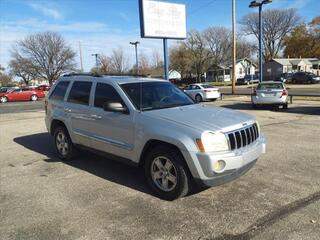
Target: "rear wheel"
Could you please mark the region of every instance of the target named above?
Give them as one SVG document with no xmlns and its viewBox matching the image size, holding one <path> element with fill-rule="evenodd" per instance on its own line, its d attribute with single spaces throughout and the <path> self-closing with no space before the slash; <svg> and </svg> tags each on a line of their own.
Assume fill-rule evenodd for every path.
<svg viewBox="0 0 320 240">
<path fill-rule="evenodd" d="M 31 101 L 37 101 L 38 100 L 38 96 L 34 94 L 34 95 L 31 96 Z"/>
<path fill-rule="evenodd" d="M 160 146 L 151 150 L 146 157 L 144 168 L 147 181 L 152 190 L 161 198 L 167 200 L 173 200 L 184 196 L 188 193 L 189 189 L 189 184 L 190 182 L 187 173 L 187 168 L 181 155 L 177 150 L 166 146 Z"/>
<path fill-rule="evenodd" d="M 54 142 L 57 153 L 60 159 L 65 160 L 71 160 L 75 155 L 76 150 L 74 146 L 66 128 L 61 126 L 59 126 L 55 129 L 54 134 Z"/>
<path fill-rule="evenodd" d="M 3 103 L 9 102 L 8 101 L 7 97 L 3 96 L 0 98 L 0 102 Z"/>
<path fill-rule="evenodd" d="M 203 99 L 202 98 L 200 94 L 197 94 L 195 97 L 195 101 L 198 102 L 202 102 Z"/>
</svg>

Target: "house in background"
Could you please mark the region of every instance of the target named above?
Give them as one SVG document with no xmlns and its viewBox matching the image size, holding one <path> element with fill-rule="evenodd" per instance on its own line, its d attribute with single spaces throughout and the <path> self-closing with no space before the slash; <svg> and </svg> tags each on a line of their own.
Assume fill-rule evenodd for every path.
<svg viewBox="0 0 320 240">
<path fill-rule="evenodd" d="M 219 81 L 217 82 L 231 81 L 232 67 L 232 65 L 228 66 L 220 65 L 212 65 L 208 70 L 206 73 L 206 81 Z M 236 61 L 236 78 L 242 78 L 246 75 L 254 75 L 256 71 L 256 64 L 254 64 L 251 60 L 247 58 L 243 58 L 245 59 L 240 59 Z"/>
<path fill-rule="evenodd" d="M 267 80 L 278 78 L 281 74 L 285 73 L 300 72 L 298 71 L 308 72 L 312 72 L 319 76 L 320 72 L 319 71 L 319 59 L 315 58 L 275 58 L 271 60 L 271 61 L 264 64 L 263 67 L 264 78 Z"/>
</svg>

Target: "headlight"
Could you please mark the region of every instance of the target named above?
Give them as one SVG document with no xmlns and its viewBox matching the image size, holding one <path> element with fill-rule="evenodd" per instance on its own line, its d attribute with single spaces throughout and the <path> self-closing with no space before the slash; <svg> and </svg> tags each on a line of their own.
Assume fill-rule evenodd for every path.
<svg viewBox="0 0 320 240">
<path fill-rule="evenodd" d="M 224 151 L 229 150 L 229 147 L 228 142 L 224 134 L 222 133 L 216 133 L 208 132 L 204 132 L 201 137 L 201 139 L 197 139 L 196 141 L 199 149 L 201 152 L 209 152 Z"/>
</svg>

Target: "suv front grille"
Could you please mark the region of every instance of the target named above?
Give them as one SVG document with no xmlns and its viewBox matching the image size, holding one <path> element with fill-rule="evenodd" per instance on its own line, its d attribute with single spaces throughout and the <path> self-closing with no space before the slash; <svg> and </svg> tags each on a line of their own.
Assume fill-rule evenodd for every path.
<svg viewBox="0 0 320 240">
<path fill-rule="evenodd" d="M 244 147 L 251 144 L 256 141 L 256 140 L 259 136 L 258 126 L 255 122 L 254 124 L 249 126 L 245 128 L 239 129 L 232 132 L 227 133 L 229 139 L 230 145 L 231 150 L 238 149 L 242 147 Z"/>
</svg>

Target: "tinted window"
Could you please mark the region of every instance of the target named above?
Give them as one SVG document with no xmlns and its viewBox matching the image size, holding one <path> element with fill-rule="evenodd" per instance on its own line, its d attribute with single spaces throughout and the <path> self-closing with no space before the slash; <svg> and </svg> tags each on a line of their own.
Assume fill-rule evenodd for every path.
<svg viewBox="0 0 320 240">
<path fill-rule="evenodd" d="M 23 92 L 30 91 L 32 90 L 30 89 L 22 89 Z"/>
<path fill-rule="evenodd" d="M 182 91 L 176 87 L 172 84 L 164 81 L 158 82 L 152 82 L 134 83 L 122 84 L 121 86 L 129 98 L 137 109 L 146 110 L 150 110 L 157 109 L 174 107 L 188 105 L 195 103 Z"/>
<path fill-rule="evenodd" d="M 13 92 L 20 92 L 22 90 L 20 89 L 17 89 L 13 90 Z"/>
<path fill-rule="evenodd" d="M 90 92 L 92 84 L 91 82 L 77 82 L 77 81 L 73 83 L 73 84 L 68 97 L 68 102 L 76 103 L 77 104 L 88 105 L 89 103 Z"/>
<path fill-rule="evenodd" d="M 115 89 L 110 85 L 102 83 L 97 83 L 95 95 L 94 106 L 102 108 L 104 103 L 108 101 L 121 102 L 122 104 L 122 100 L 121 98 Z"/>
<path fill-rule="evenodd" d="M 67 81 L 62 81 L 60 82 L 59 82 L 50 96 L 49 100 L 50 99 L 55 100 L 63 100 L 67 89 L 69 85 L 69 82 Z"/>
</svg>

